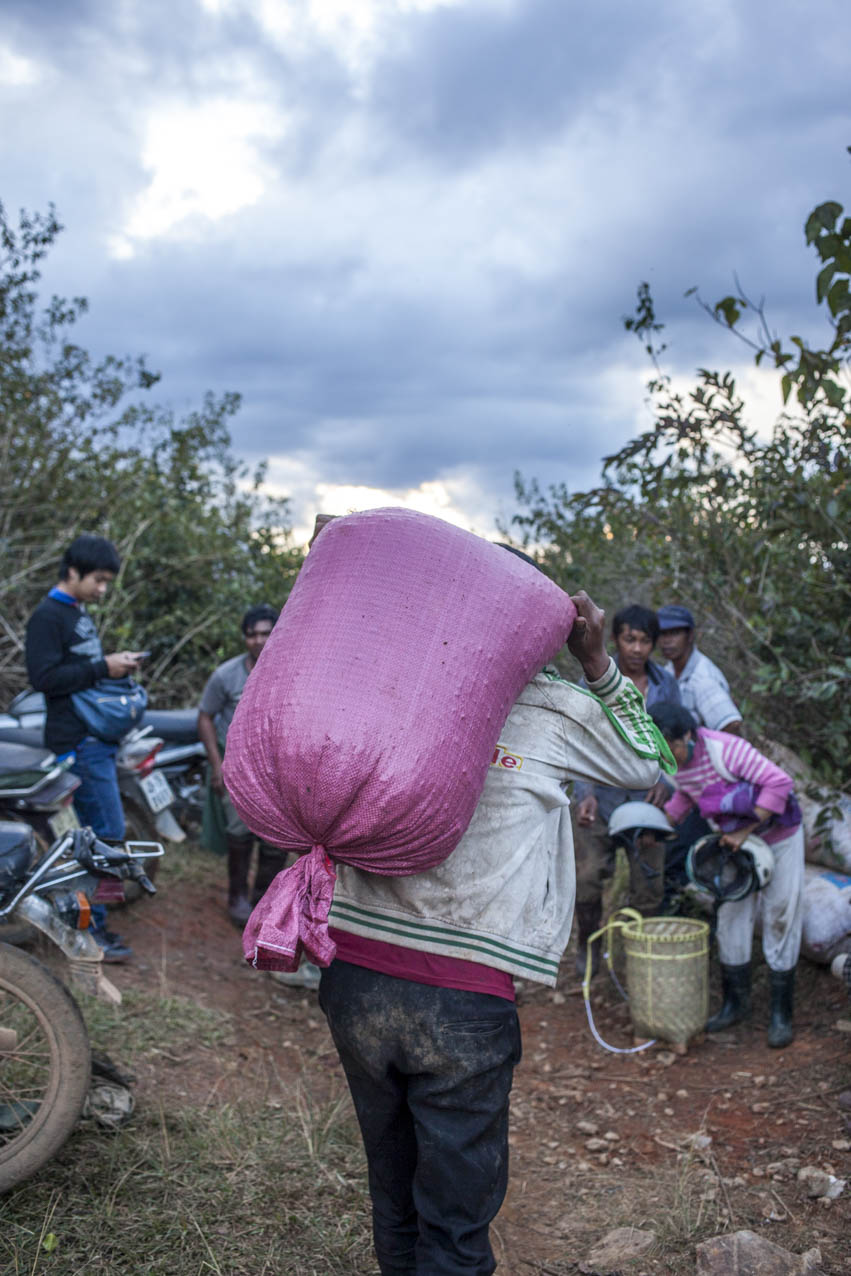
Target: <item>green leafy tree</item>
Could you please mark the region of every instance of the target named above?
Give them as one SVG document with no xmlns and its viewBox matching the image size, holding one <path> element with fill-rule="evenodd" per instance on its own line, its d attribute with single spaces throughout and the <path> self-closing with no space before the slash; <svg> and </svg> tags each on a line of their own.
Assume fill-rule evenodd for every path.
<svg viewBox="0 0 851 1276">
<path fill-rule="evenodd" d="M 768 438 L 751 428 L 732 373 L 700 368 L 692 391 L 678 394 L 661 366 L 665 347 L 647 284 L 640 285 L 635 313 L 623 322 L 643 343 L 655 369 L 649 387 L 654 424 L 604 461 L 600 485 L 589 492 L 572 493 L 563 485 L 543 489 L 535 482 L 516 481 L 522 512 L 514 519 L 528 538 L 543 545 L 543 555 L 555 575 L 570 584 L 594 587 L 610 609 L 633 599 L 656 605 L 672 600 L 688 602 L 704 622 L 701 643 L 723 664 L 751 726 L 799 751 L 832 784 L 847 780 L 851 727 L 851 484 L 849 360 L 851 353 L 851 221 L 839 203 L 821 203 L 806 221 L 805 234 L 820 258 L 815 299 L 826 310 L 831 328 L 830 344 L 819 349 L 797 335 L 784 342 L 771 332 L 763 304 L 752 302 L 741 289 L 705 310 L 750 346 L 756 363 L 775 366 L 780 375 L 779 416 Z"/>
<path fill-rule="evenodd" d="M 302 559 L 290 544 L 287 502 L 267 500 L 262 494 L 263 468 L 250 473 L 233 455 L 228 423 L 239 408 L 239 395 L 206 396 L 199 408 L 178 420 L 169 408 L 150 401 L 150 392 L 160 379 L 141 358 L 109 356 L 98 362 L 71 339 L 75 323 L 86 310 L 86 300 L 54 298 L 42 306 L 38 293 L 39 266 L 61 229 L 52 207 L 46 215 L 22 213 L 14 226 L 0 204 L 0 697 L 4 703 L 27 682 L 23 662 L 23 633 L 27 617 L 55 575 L 62 549 L 81 530 L 113 538 L 124 557 L 120 577 L 99 615 L 105 641 L 112 647 L 143 647 L 152 651 L 147 677 L 157 703 L 191 703 L 212 666 L 239 647 L 238 621 L 245 607 L 260 600 L 282 606 Z"/>
</svg>

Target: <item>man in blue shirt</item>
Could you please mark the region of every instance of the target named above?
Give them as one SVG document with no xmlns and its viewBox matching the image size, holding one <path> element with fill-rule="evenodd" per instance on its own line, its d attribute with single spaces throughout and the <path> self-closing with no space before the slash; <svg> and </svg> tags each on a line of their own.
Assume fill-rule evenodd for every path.
<svg viewBox="0 0 851 1276">
<path fill-rule="evenodd" d="M 72 769 L 82 782 L 73 800 L 81 824 L 91 826 L 99 837 L 118 841 L 124 837 L 125 826 L 116 770 L 116 747 L 88 734 L 86 726 L 73 710 L 72 693 L 91 687 L 101 678 L 119 678 L 136 671 L 142 653 L 124 651 L 104 656 L 99 635 L 85 604 L 101 601 L 120 567 L 120 559 L 114 544 L 101 536 L 79 535 L 63 553 L 58 583 L 34 610 L 27 625 L 25 655 L 31 685 L 46 696 L 45 744 L 60 759 L 74 754 Z M 93 910 L 93 932 L 108 961 L 123 961 L 132 954 L 115 933 L 106 930 L 106 910 L 97 905 Z"/>
</svg>

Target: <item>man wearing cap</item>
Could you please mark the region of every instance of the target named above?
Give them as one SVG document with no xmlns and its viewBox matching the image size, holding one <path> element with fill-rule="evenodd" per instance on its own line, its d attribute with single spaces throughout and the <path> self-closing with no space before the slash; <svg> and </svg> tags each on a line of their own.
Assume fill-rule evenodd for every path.
<svg viewBox="0 0 851 1276">
<path fill-rule="evenodd" d="M 741 713 L 732 698 L 727 680 L 719 668 L 696 647 L 695 620 L 689 609 L 679 604 L 662 606 L 657 613 L 659 631 L 658 645 L 667 662 L 665 668 L 674 674 L 678 683 L 682 703 L 697 720 L 697 725 L 738 735 L 742 734 Z"/>
</svg>

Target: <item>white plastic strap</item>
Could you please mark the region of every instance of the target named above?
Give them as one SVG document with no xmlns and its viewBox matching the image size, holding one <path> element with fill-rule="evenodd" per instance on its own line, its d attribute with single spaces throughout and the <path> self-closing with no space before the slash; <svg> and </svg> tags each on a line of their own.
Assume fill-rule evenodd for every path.
<svg viewBox="0 0 851 1276">
<path fill-rule="evenodd" d="M 596 1042 L 608 1052 L 623 1055 L 641 1052 L 656 1044 L 655 1038 L 636 1046 L 625 1048 L 612 1046 L 605 1042 L 596 1028 L 590 1004 L 590 990 L 592 959 L 592 944 L 594 940 L 609 934 L 612 929 L 618 929 L 627 924 L 624 920 L 616 920 L 625 917 L 631 920 L 641 920 L 641 915 L 632 909 L 623 909 L 611 917 L 604 927 L 588 939 L 586 951 L 586 971 L 582 986 L 582 990 L 589 1027 Z M 609 949 L 602 953 L 611 977 L 622 998 L 628 1003 L 629 999 L 615 973 Z"/>
</svg>

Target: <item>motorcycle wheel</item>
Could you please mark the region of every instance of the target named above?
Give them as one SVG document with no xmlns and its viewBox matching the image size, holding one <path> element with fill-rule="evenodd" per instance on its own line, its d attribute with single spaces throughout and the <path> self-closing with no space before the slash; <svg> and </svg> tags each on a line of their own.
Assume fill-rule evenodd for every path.
<svg viewBox="0 0 851 1276">
<path fill-rule="evenodd" d="M 62 983 L 31 955 L 0 943 L 0 1193 L 6 1192 L 34 1174 L 63 1146 L 79 1118 L 90 1083 L 90 1051 L 87 1030 L 79 1008 Z"/>
</svg>

